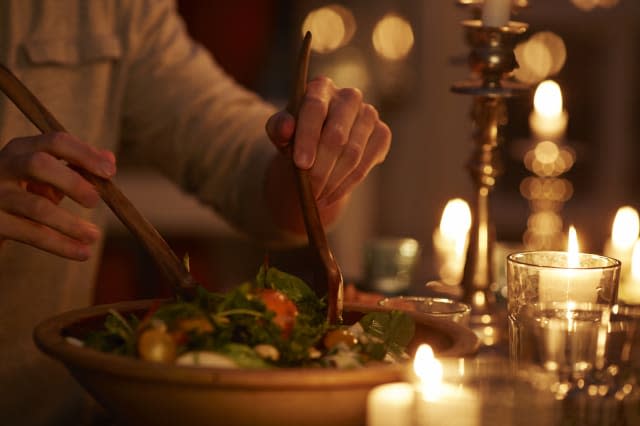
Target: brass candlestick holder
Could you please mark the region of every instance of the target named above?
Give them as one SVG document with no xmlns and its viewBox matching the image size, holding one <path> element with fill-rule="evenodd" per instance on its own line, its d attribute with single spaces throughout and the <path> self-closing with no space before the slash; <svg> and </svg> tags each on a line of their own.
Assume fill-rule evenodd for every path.
<svg viewBox="0 0 640 426">
<path fill-rule="evenodd" d="M 451 90 L 456 93 L 474 96 L 471 113 L 474 148 L 467 167 L 475 187 L 475 199 L 472 205 L 472 224 L 469 236 L 469 243 L 462 282 L 463 300 L 471 306 L 470 326 L 479 336 L 485 345 L 493 345 L 503 338 L 505 328 L 504 315 L 497 305 L 492 287 L 495 281 L 492 266 L 492 255 L 495 233 L 491 219 L 489 195 L 503 169 L 501 160 L 495 153 L 502 140 L 500 129 L 507 123 L 506 98 L 527 94 L 530 87 L 507 79 L 510 74 L 517 66 L 513 49 L 528 27 L 526 23 L 511 21 L 500 27 L 486 27 L 477 19 L 462 21 L 467 41 L 471 48 L 468 61 L 472 74 L 471 79 L 453 84 Z M 474 5 L 467 0 L 461 0 L 460 5 Z"/>
</svg>

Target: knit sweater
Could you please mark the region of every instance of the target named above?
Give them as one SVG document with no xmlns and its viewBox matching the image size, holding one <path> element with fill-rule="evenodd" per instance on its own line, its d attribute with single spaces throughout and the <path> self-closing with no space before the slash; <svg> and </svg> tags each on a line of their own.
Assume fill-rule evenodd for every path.
<svg viewBox="0 0 640 426">
<path fill-rule="evenodd" d="M 266 213 L 262 197 L 264 172 L 275 151 L 265 135 L 264 124 L 274 108 L 239 86 L 221 70 L 208 53 L 188 37 L 171 0 L 0 0 L 0 60 L 22 80 L 72 134 L 95 146 L 116 151 L 123 144 L 185 190 L 213 208 L 232 224 L 252 237 L 268 242 L 283 238 Z M 83 393 L 60 364 L 47 358 L 35 348 L 31 335 L 34 326 L 40 321 L 57 313 L 90 304 L 94 277 L 100 256 L 100 243 L 90 261 L 78 262 L 62 259 L 22 244 L 6 241 L 0 247 L 0 423 L 11 425 L 77 424 L 79 406 Z M 0 147 L 16 137 L 38 134 L 37 130 L 5 96 L 0 96 Z M 104 207 L 88 210 L 66 199 L 62 205 L 94 223 L 103 224 L 108 210 Z"/>
</svg>

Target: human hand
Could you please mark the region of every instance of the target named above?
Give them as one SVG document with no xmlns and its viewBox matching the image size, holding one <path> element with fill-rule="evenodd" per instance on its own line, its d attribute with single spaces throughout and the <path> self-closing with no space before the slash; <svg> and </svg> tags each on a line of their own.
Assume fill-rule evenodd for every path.
<svg viewBox="0 0 640 426">
<path fill-rule="evenodd" d="M 376 109 L 371 105 L 363 102 L 361 91 L 352 88 L 340 89 L 328 78 L 321 77 L 310 81 L 299 110 L 297 121 L 284 110 L 273 115 L 267 122 L 267 133 L 274 144 L 281 150 L 287 149 L 295 130 L 295 141 L 293 145 L 293 158 L 296 166 L 302 169 L 308 169 L 314 194 L 320 208 L 330 205 L 350 194 L 365 178 L 374 167 L 385 159 L 391 145 L 391 132 L 388 126 L 380 120 Z"/>
<path fill-rule="evenodd" d="M 100 232 L 96 226 L 59 206 L 60 202 L 66 195 L 84 207 L 91 208 L 96 206 L 100 198 L 95 188 L 77 172 L 68 167 L 67 163 L 83 168 L 96 175 L 106 178 L 112 177 L 116 172 L 115 158 L 112 152 L 98 150 L 66 133 L 57 132 L 30 137 L 18 138 L 9 141 L 0 151 L 0 242 L 8 239 L 18 241 L 66 258 L 85 261 L 90 255 L 90 245 L 99 238 Z"/>
</svg>

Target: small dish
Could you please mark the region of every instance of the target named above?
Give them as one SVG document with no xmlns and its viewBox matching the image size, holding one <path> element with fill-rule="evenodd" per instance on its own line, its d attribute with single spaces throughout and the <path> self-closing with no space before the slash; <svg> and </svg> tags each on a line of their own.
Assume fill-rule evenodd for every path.
<svg viewBox="0 0 640 426">
<path fill-rule="evenodd" d="M 379 306 L 398 310 L 423 313 L 436 318 L 444 319 L 467 326 L 469 322 L 471 309 L 469 305 L 461 302 L 446 298 L 434 297 L 410 296 L 397 296 L 382 299 L 378 302 Z"/>
</svg>

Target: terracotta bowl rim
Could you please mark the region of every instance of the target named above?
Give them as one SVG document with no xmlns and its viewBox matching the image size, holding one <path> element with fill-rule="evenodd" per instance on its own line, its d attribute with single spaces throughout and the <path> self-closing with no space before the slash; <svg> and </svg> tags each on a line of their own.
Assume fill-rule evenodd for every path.
<svg viewBox="0 0 640 426">
<path fill-rule="evenodd" d="M 404 376 L 407 371 L 407 364 L 381 364 L 358 369 L 290 368 L 274 369 L 246 369 L 198 368 L 182 366 L 158 364 L 120 355 L 103 353 L 93 349 L 81 347 L 69 343 L 63 333 L 65 329 L 78 322 L 105 315 L 111 308 L 123 313 L 146 308 L 159 299 L 146 299 L 93 306 L 65 312 L 44 320 L 35 327 L 33 335 L 36 344 L 40 350 L 65 364 L 72 371 L 78 369 L 88 370 L 97 373 L 125 377 L 129 380 L 177 385 L 202 386 L 223 386 L 227 389 L 286 388 L 310 388 L 319 389 L 340 386 L 340 388 L 370 386 L 385 381 L 392 381 Z M 439 357 L 463 357 L 475 354 L 479 347 L 479 339 L 470 329 L 452 322 L 417 313 L 409 313 L 417 320 L 439 332 L 457 336 L 452 346 L 435 353 Z M 385 311 L 384 307 L 346 303 L 344 311 L 367 312 L 372 310 Z M 304 372 L 304 380 L 300 379 Z"/>
</svg>

